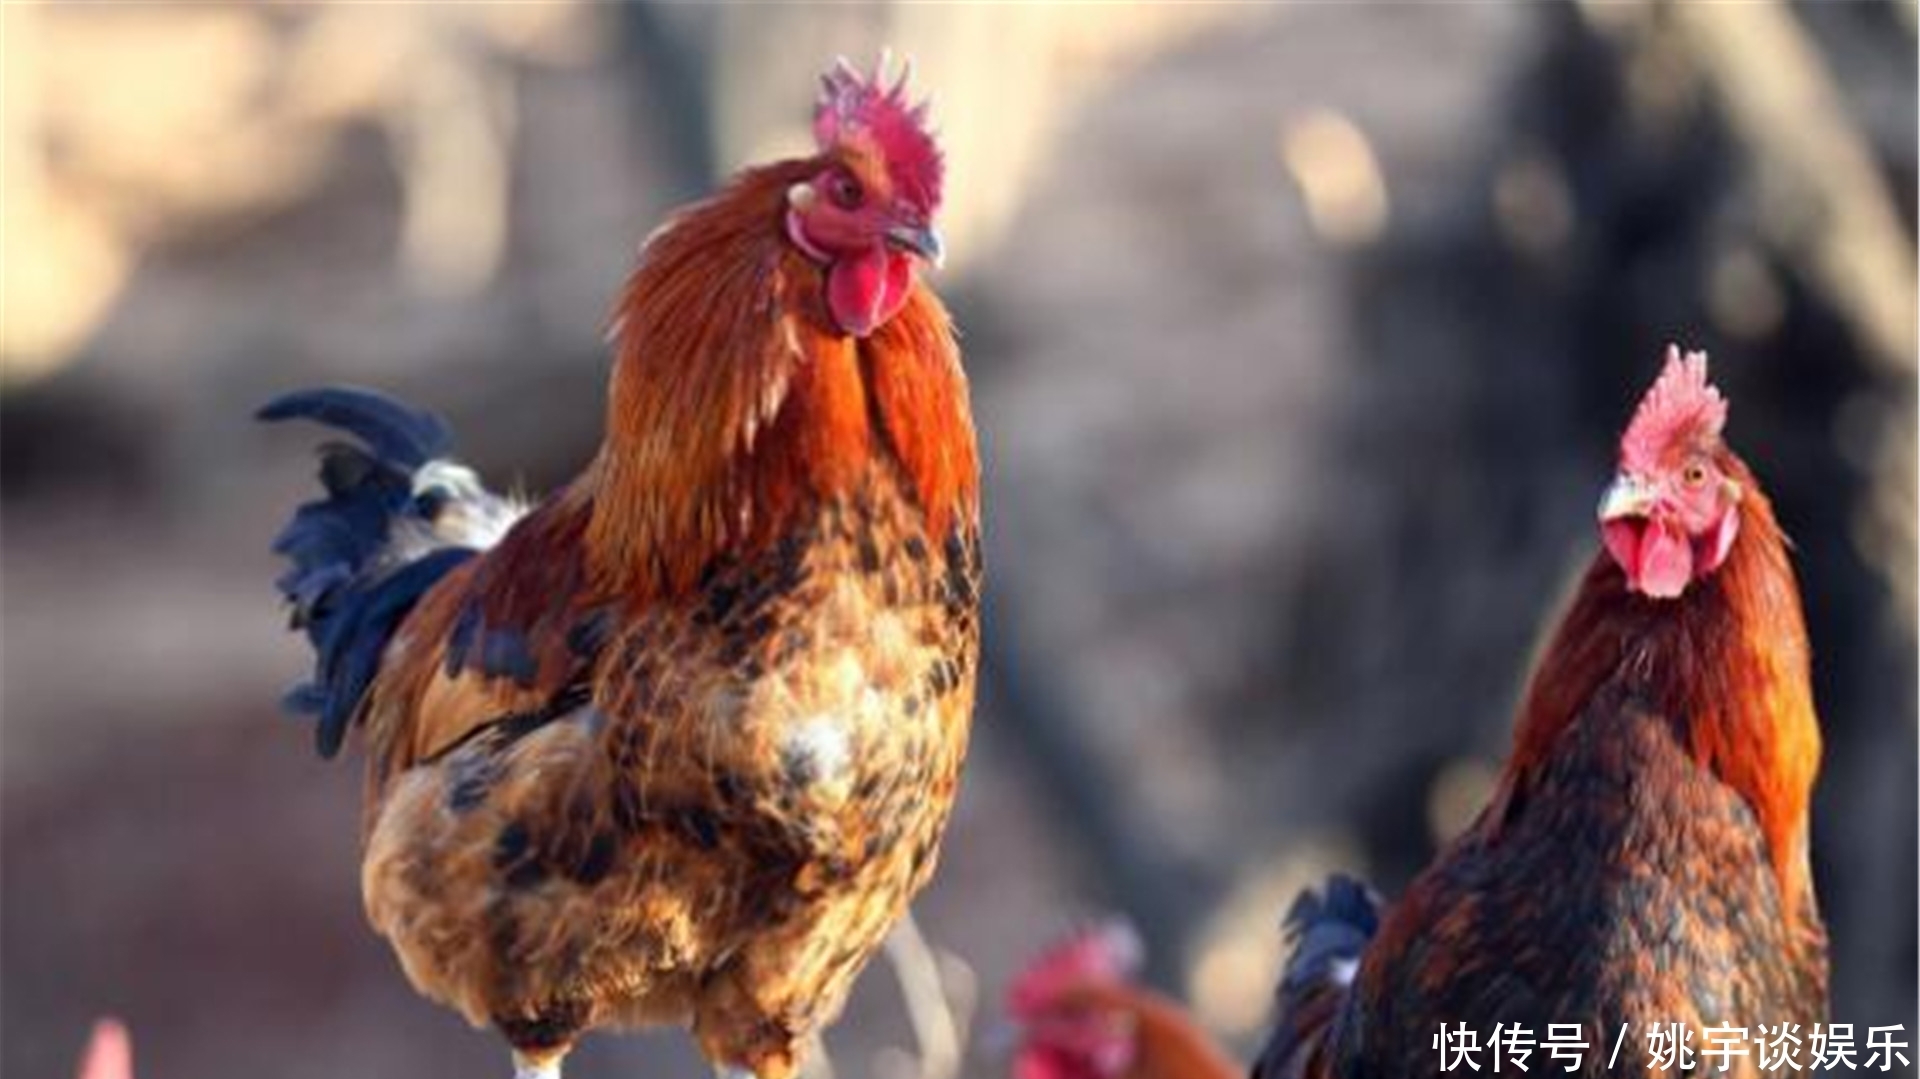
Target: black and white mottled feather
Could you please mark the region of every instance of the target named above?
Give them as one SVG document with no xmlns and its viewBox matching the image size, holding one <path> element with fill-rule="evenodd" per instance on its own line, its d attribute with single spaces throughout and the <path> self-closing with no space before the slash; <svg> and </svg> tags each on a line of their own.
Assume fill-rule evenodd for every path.
<svg viewBox="0 0 1920 1079">
<path fill-rule="evenodd" d="M 1273 1030 L 1252 1071 L 1253 1079 L 1296 1079 L 1307 1074 L 1307 1065 L 1315 1050 L 1331 1035 L 1365 949 L 1378 931 L 1381 918 L 1381 901 L 1368 887 L 1351 877 L 1334 873 L 1320 890 L 1308 889 L 1297 898 L 1283 921 L 1282 931 L 1293 946 L 1276 991 L 1276 1018 Z"/>
<path fill-rule="evenodd" d="M 292 392 L 267 403 L 256 416 L 266 422 L 305 418 L 348 433 L 358 442 L 327 442 L 320 447 L 320 478 L 326 496 L 300 506 L 275 540 L 272 548 L 292 565 L 275 583 L 290 606 L 292 625 L 305 630 L 317 654 L 313 679 L 292 689 L 282 703 L 292 712 L 317 716 L 316 747 L 324 758 L 336 754 L 395 628 L 424 593 L 461 562 L 496 542 L 525 509 L 519 502 L 487 491 L 471 470 L 448 458 L 452 440 L 443 419 L 372 390 L 337 387 Z"/>
<path fill-rule="evenodd" d="M 1322 890 L 1306 890 L 1296 899 L 1283 923 L 1283 930 L 1294 946 L 1283 976 L 1281 992 L 1305 990 L 1317 984 L 1347 985 L 1351 982 L 1362 952 L 1379 927 L 1380 907 L 1377 898 L 1363 883 L 1342 874 L 1331 875 Z"/>
</svg>

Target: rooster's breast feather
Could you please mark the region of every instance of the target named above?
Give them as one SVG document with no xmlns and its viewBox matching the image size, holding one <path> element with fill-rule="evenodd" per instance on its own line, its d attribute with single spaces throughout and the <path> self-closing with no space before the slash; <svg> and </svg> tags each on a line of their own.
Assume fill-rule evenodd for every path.
<svg viewBox="0 0 1920 1079">
<path fill-rule="evenodd" d="M 956 521 L 946 537 L 932 536 L 893 468 L 877 465 L 852 498 L 823 504 L 781 542 L 716 564 L 695 594 L 600 612 L 585 604 L 563 605 L 593 643 L 593 659 L 570 680 L 536 647 L 524 687 L 508 672 L 445 673 L 444 658 L 422 675 L 414 717 L 395 731 L 396 763 L 371 832 L 364 882 L 370 912 L 423 990 L 503 1029 L 530 1015 L 579 1025 L 691 1020 L 708 1050 L 726 1060 L 786 1053 L 789 1032 L 809 1029 L 837 1008 L 855 971 L 927 877 L 959 782 L 977 658 L 978 542 L 971 521 Z M 441 641 L 488 566 L 483 562 L 419 612 Z"/>
<path fill-rule="evenodd" d="M 1555 754 L 1520 788 L 1503 797 L 1415 881 L 1387 918 L 1362 964 L 1353 1006 L 1363 1017 L 1347 1026 L 1338 1054 L 1345 1064 L 1432 1071 L 1439 1024 L 1465 1022 L 1484 1035 L 1497 1023 L 1541 1030 L 1554 1023 L 1585 1023 L 1589 1039 L 1656 1022 L 1693 1025 L 1822 1022 L 1826 1016 L 1825 941 L 1810 895 L 1784 896 L 1755 813 L 1741 796 L 1698 763 L 1677 733 L 1684 728 L 1617 685 L 1604 690 L 1564 732 Z"/>
</svg>

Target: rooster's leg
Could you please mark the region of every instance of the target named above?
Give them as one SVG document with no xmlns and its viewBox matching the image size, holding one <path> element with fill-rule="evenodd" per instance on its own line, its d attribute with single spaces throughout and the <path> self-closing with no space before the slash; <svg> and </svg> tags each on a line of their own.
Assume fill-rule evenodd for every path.
<svg viewBox="0 0 1920 1079">
<path fill-rule="evenodd" d="M 515 1050 L 513 1054 L 514 1070 L 514 1079 L 561 1079 L 564 1054 L 556 1053 L 537 1055 L 525 1054 Z"/>
<path fill-rule="evenodd" d="M 965 1042 L 970 1005 L 957 1005 L 942 975 L 940 958 L 909 911 L 902 916 L 885 940 L 885 952 L 897 978 L 919 1050 L 917 1074 L 924 1079 L 951 1079 L 958 1074 L 961 1061 L 961 1045 Z"/>
<path fill-rule="evenodd" d="M 808 1038 L 806 1050 L 800 1061 L 800 1079 L 838 1079 L 834 1064 L 821 1035 L 817 1032 Z"/>
</svg>

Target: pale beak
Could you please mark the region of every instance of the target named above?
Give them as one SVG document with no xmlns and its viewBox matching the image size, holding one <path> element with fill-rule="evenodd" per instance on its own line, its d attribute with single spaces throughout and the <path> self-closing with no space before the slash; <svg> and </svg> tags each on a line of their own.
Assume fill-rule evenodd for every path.
<svg viewBox="0 0 1920 1079">
<path fill-rule="evenodd" d="M 988 1060 L 1002 1061 L 1011 1056 L 1024 1037 L 1023 1026 L 1004 1017 L 999 1017 L 983 1025 L 977 1039 L 977 1047 Z"/>
<path fill-rule="evenodd" d="M 886 239 L 891 245 L 919 256 L 935 268 L 939 268 L 944 263 L 944 244 L 938 231 L 932 226 L 897 225 L 887 230 Z"/>
<path fill-rule="evenodd" d="M 1658 500 L 1657 492 L 1640 478 L 1627 473 L 1620 473 L 1602 496 L 1598 509 L 1598 519 L 1603 523 L 1628 518 L 1644 518 L 1650 515 Z"/>
</svg>

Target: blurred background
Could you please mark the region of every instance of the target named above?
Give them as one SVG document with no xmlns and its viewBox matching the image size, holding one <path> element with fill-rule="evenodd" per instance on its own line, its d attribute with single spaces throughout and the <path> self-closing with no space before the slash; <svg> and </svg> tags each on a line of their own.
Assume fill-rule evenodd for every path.
<svg viewBox="0 0 1920 1079">
<path fill-rule="evenodd" d="M 65 1075 L 96 1013 L 129 1018 L 145 1077 L 504 1076 L 500 1047 L 414 995 L 359 913 L 356 764 L 323 764 L 274 702 L 307 661 L 274 602 L 269 537 L 310 485 L 309 436 L 254 427 L 248 412 L 272 392 L 321 380 L 371 382 L 445 411 L 484 475 L 539 491 L 567 478 L 595 446 L 603 408 L 603 315 L 642 238 L 667 211 L 742 163 L 803 148 L 815 73 L 835 54 L 913 53 L 949 151 L 949 266 L 934 279 L 961 322 L 989 467 L 989 651 L 973 760 L 940 875 L 917 907 L 966 1036 L 969 1075 L 1005 1074 L 979 1037 L 1012 969 L 1077 916 L 1124 911 L 1145 931 L 1156 981 L 1243 1048 L 1258 1036 L 1281 949 L 1276 924 L 1295 890 L 1335 867 L 1365 873 L 1391 895 L 1478 807 L 1505 748 L 1513 703 L 1536 635 L 1595 544 L 1591 512 L 1627 413 L 1670 339 L 1709 349 L 1734 406 L 1731 437 L 1764 479 L 1797 546 L 1828 748 L 1815 816 L 1815 874 L 1834 940 L 1836 1020 L 1916 1023 L 1915 4 L 1903 2 L 1739 4 L 859 7 L 793 5 L 5 6 L 4 382 L 0 382 L 0 513 L 4 513 L 2 1069 L 18 1077 Z M 874 965 L 828 1045 L 847 1079 L 906 1079 L 913 1032 L 886 964 Z M 593 1038 L 569 1066 L 574 1077 L 706 1074 L 680 1037 Z"/>
</svg>

